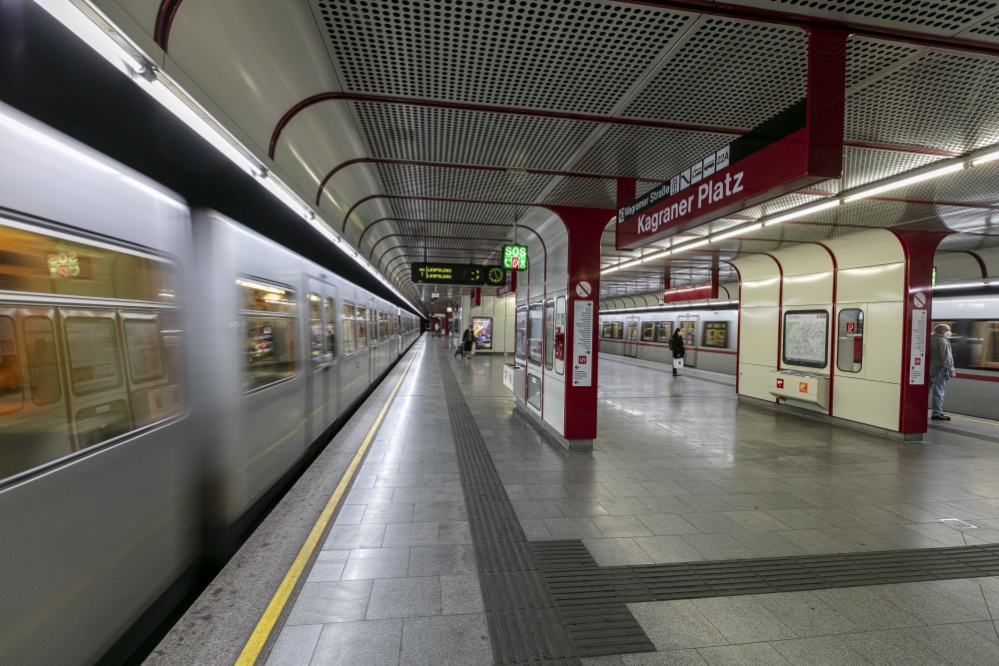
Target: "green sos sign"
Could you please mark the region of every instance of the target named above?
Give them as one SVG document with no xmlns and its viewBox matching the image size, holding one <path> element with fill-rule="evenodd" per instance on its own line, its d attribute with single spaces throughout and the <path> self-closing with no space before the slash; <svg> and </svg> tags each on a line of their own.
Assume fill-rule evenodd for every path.
<svg viewBox="0 0 999 666">
<path fill-rule="evenodd" d="M 503 245 L 503 262 L 504 268 L 515 270 L 526 270 L 528 267 L 528 260 L 527 247 L 520 245 Z"/>
</svg>

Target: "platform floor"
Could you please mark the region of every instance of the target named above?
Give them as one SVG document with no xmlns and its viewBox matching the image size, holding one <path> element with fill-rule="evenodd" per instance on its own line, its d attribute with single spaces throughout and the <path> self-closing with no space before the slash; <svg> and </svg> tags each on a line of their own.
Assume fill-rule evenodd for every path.
<svg viewBox="0 0 999 666">
<path fill-rule="evenodd" d="M 562 547 L 581 541 L 592 558 L 587 571 L 649 573 L 649 565 L 982 545 L 999 542 L 999 442 L 999 426 L 951 421 L 946 432 L 933 427 L 923 444 L 904 444 L 736 402 L 730 378 L 691 371 L 676 379 L 663 369 L 601 355 L 598 435 L 593 452 L 567 452 L 548 443 L 515 411 L 513 396 L 502 386 L 502 356 L 480 355 L 465 361 L 440 353 L 441 340 L 428 338 L 417 345 L 416 357 L 323 544 L 269 646 L 268 665 L 393 664 L 478 665 L 513 662 L 535 621 L 568 624 L 569 610 L 552 607 L 550 570 L 529 578 L 540 586 L 537 616 L 502 610 L 503 588 L 540 569 L 538 546 Z M 983 577 L 772 593 L 634 602 L 634 590 L 616 595 L 652 651 L 592 657 L 569 643 L 551 664 L 620 665 L 691 664 L 999 664 L 999 577 Z M 499 536 L 490 536 L 468 520 L 485 506 L 515 512 L 516 524 Z M 483 543 L 492 539 L 508 544 L 526 564 L 490 564 Z M 473 439 L 488 448 L 492 468 L 468 476 Z M 508 499 L 479 501 L 474 494 L 496 473 Z M 957 517 L 978 527 L 957 530 L 938 521 Z M 458 416 L 463 404 L 475 422 L 471 431 Z"/>
</svg>

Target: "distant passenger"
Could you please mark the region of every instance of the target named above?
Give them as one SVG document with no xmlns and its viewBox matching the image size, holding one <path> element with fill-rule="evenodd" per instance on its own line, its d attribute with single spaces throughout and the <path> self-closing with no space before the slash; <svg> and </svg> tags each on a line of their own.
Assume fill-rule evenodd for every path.
<svg viewBox="0 0 999 666">
<path fill-rule="evenodd" d="M 946 385 L 949 379 L 955 377 L 954 362 L 950 341 L 951 333 L 950 327 L 945 324 L 939 324 L 935 326 L 930 345 L 930 364 L 929 369 L 931 380 L 931 398 L 932 420 L 952 420 L 943 413 L 943 407 Z"/>
<path fill-rule="evenodd" d="M 679 376 L 678 368 L 683 367 L 683 359 L 685 355 L 685 349 L 684 342 L 679 329 L 675 329 L 669 343 L 669 347 L 672 353 L 673 361 L 673 376 Z"/>
<path fill-rule="evenodd" d="M 473 328 L 471 325 L 464 331 L 462 339 L 463 357 L 471 357 L 472 347 L 474 343 L 474 337 Z"/>
</svg>

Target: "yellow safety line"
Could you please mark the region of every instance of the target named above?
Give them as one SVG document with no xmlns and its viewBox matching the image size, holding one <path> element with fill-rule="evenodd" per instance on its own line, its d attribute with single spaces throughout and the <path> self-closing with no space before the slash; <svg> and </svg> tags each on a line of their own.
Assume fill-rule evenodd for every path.
<svg viewBox="0 0 999 666">
<path fill-rule="evenodd" d="M 951 415 L 951 418 L 955 418 L 960 420 L 972 422 L 979 423 L 996 427 L 999 427 L 999 423 L 995 423 L 981 420 L 968 418 L 955 415 Z"/>
<path fill-rule="evenodd" d="M 291 566 L 271 600 L 236 662 L 234 666 L 253 666 L 266 642 L 315 549 L 321 537 L 385 415 L 415 359 L 415 355 L 410 360 L 398 381 L 386 401 L 341 479 Z"/>
</svg>

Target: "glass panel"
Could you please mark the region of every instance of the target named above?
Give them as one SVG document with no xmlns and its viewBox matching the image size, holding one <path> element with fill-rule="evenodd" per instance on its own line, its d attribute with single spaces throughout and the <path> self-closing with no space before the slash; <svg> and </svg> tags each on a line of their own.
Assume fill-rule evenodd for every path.
<svg viewBox="0 0 999 666">
<path fill-rule="evenodd" d="M 310 352 L 313 366 L 318 366 L 324 362 L 324 336 L 321 309 L 322 300 L 317 294 L 311 293 L 308 296 L 310 324 Z"/>
<path fill-rule="evenodd" d="M 238 310 L 291 314 L 295 314 L 295 297 L 294 292 L 275 286 L 238 278 L 236 282 L 238 289 Z"/>
<path fill-rule="evenodd" d="M 179 278 L 176 267 L 169 262 L 105 248 L 91 246 L 31 231 L 0 225 L 0 290 L 173 303 L 178 299 Z"/>
<path fill-rule="evenodd" d="M 378 312 L 379 326 L 379 334 L 381 342 L 385 342 L 389 340 L 389 325 L 388 314 L 383 312 Z"/>
<path fill-rule="evenodd" d="M 243 391 L 250 391 L 276 382 L 294 375 L 297 369 L 294 348 L 295 330 L 293 318 L 254 315 L 242 317 L 245 332 L 246 346 L 243 379 Z"/>
<path fill-rule="evenodd" d="M 341 303 L 343 325 L 342 326 L 343 333 L 342 348 L 342 354 L 346 356 L 356 352 L 355 329 L 353 323 L 354 305 L 349 303 Z"/>
<path fill-rule="evenodd" d="M 69 317 L 65 323 L 65 332 L 69 361 L 69 375 L 73 392 L 77 397 L 101 392 L 120 387 L 122 383 L 121 363 L 115 321 L 108 317 Z"/>
<path fill-rule="evenodd" d="M 53 323 L 48 317 L 30 316 L 23 320 L 24 341 L 28 365 L 29 382 L 33 404 L 41 406 L 57 402 L 61 396 L 58 360 Z"/>
<path fill-rule="evenodd" d="M 653 342 L 655 338 L 655 326 L 654 322 L 648 321 L 643 321 L 641 325 L 641 340 L 644 342 Z"/>
<path fill-rule="evenodd" d="M 662 321 L 657 323 L 656 328 L 657 326 L 656 334 L 657 336 L 656 341 L 667 345 L 672 335 L 672 323 L 667 321 Z"/>
<path fill-rule="evenodd" d="M 368 345 L 367 332 L 367 312 L 366 308 L 357 306 L 355 309 L 355 321 L 356 337 L 357 351 L 362 351 L 366 349 Z"/>
<path fill-rule="evenodd" d="M 528 356 L 530 363 L 540 366 L 542 364 L 544 335 L 542 303 L 538 302 L 530 305 L 529 309 L 528 328 Z"/>
<path fill-rule="evenodd" d="M 130 375 L 133 383 L 143 383 L 165 379 L 167 374 L 161 348 L 159 326 L 155 320 L 145 319 L 126 319 L 124 323 L 125 340 L 129 363 Z"/>
<path fill-rule="evenodd" d="M 547 370 L 552 370 L 554 361 L 554 345 L 552 342 L 554 339 L 554 318 L 555 308 L 553 299 L 549 299 L 545 305 L 545 339 L 548 343 L 545 347 L 545 366 Z"/>
<path fill-rule="evenodd" d="M 515 356 L 516 359 L 526 362 L 526 350 L 527 344 L 526 340 L 527 324 L 527 310 L 526 306 L 517 307 L 516 316 Z"/>
<path fill-rule="evenodd" d="M 336 337 L 335 314 L 336 311 L 334 302 L 332 298 L 326 298 L 324 302 L 325 306 L 326 329 L 325 344 L 324 352 L 332 355 L 332 359 L 336 360 Z"/>
<path fill-rule="evenodd" d="M 837 369 L 846 372 L 858 372 L 862 369 L 863 347 L 863 334 L 864 318 L 862 309 L 844 309 L 839 312 L 837 327 Z"/>
<path fill-rule="evenodd" d="M 806 310 L 804 311 L 789 311 L 784 313 L 782 357 L 785 364 L 821 368 L 825 368 L 827 364 L 828 327 L 829 315 L 825 310 Z"/>
<path fill-rule="evenodd" d="M 0 414 L 6 414 L 18 411 L 22 408 L 24 402 L 21 372 L 21 365 L 15 333 L 15 326 L 12 318 L 5 316 L 0 316 Z"/>
<path fill-rule="evenodd" d="M 728 322 L 705 322 L 704 343 L 704 347 L 725 348 L 727 345 Z"/>
</svg>

